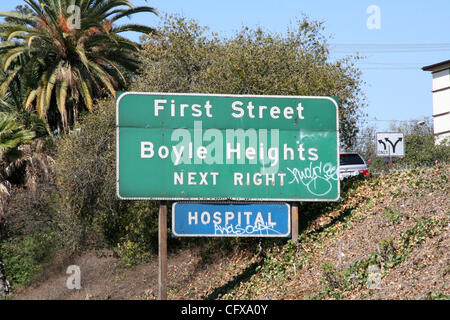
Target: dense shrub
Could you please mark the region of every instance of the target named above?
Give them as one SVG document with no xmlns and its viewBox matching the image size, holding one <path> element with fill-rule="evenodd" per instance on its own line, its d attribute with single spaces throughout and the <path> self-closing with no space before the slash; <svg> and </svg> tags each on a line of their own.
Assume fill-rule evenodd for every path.
<svg viewBox="0 0 450 320">
<path fill-rule="evenodd" d="M 32 176 L 36 179 L 34 188 L 20 187 L 13 188 L 4 211 L 0 226 L 0 259 L 5 265 L 7 277 L 13 286 L 27 286 L 45 277 L 45 266 L 52 263 L 57 252 L 61 258 L 69 257 L 80 249 L 80 225 L 68 216 L 60 214 L 59 207 L 59 198 L 55 185 L 50 181 L 36 174 Z"/>
<path fill-rule="evenodd" d="M 405 143 L 406 147 L 405 152 L 405 157 L 396 162 L 400 165 L 405 164 L 413 166 L 427 165 L 431 165 L 435 163 L 450 162 L 450 147 L 443 144 L 435 145 L 434 137 L 432 134 L 426 135 L 413 134 L 405 137 Z"/>
<path fill-rule="evenodd" d="M 433 134 L 411 134 L 409 135 L 405 134 L 405 157 L 392 158 L 393 164 L 393 170 L 402 170 L 420 167 L 429 167 L 438 164 L 450 162 L 450 145 L 441 144 L 435 145 Z M 365 159 L 369 161 L 370 171 L 375 173 L 388 172 L 388 158 L 376 157 L 375 152 L 372 152 L 370 157 Z"/>
<path fill-rule="evenodd" d="M 156 202 L 146 201 L 121 201 L 116 199 L 115 128 L 115 114 L 114 101 L 111 99 L 98 102 L 94 111 L 84 117 L 78 125 L 79 130 L 58 140 L 57 162 L 56 171 L 58 188 L 61 195 L 62 211 L 70 215 L 81 224 L 85 226 L 86 238 L 94 234 L 99 235 L 102 243 L 106 245 L 119 248 L 118 253 L 131 261 L 141 261 L 143 257 L 148 257 L 143 253 L 157 250 L 157 216 L 158 208 Z M 140 250 L 135 250 L 136 246 Z"/>
<path fill-rule="evenodd" d="M 389 132 L 400 132 L 404 134 L 405 139 L 404 143 L 406 156 L 392 159 L 394 163 L 393 170 L 401 170 L 418 167 L 427 167 L 442 163 L 448 163 L 450 160 L 450 143 L 442 143 L 438 145 L 435 144 L 435 138 L 433 134 L 433 123 L 431 118 L 425 118 L 425 121 L 413 120 L 390 124 Z M 356 145 L 355 151 L 359 152 L 368 163 L 372 172 L 388 172 L 388 158 L 378 157 L 376 155 L 377 142 L 376 139 L 377 128 L 373 126 L 366 126 L 358 137 L 358 141 Z"/>
<path fill-rule="evenodd" d="M 2 257 L 2 260 L 6 267 L 6 272 L 10 283 L 14 286 L 27 286 L 34 282 L 40 275 L 43 267 L 43 264 L 51 260 L 53 250 L 56 236 L 55 232 L 51 226 L 47 226 L 46 230 L 42 230 L 23 237 L 12 238 L 7 241 L 0 242 L 0 249 Z"/>
<path fill-rule="evenodd" d="M 93 113 L 85 116 L 78 129 L 71 134 L 64 136 L 58 141 L 56 163 L 57 184 L 62 196 L 63 205 L 73 214 L 86 219 L 92 219 L 98 204 L 108 207 L 115 204 L 113 195 L 102 201 L 105 189 L 109 188 L 114 192 L 114 179 L 112 175 L 115 168 L 114 160 L 115 156 L 114 136 L 115 132 L 113 101 L 105 100 L 98 103 Z"/>
</svg>

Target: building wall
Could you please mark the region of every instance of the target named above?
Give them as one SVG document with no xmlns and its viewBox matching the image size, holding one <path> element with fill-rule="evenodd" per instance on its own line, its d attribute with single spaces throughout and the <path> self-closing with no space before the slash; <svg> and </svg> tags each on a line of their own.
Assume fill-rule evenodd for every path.
<svg viewBox="0 0 450 320">
<path fill-rule="evenodd" d="M 450 138 L 450 116 L 450 68 L 443 70 L 433 73 L 433 82 L 432 86 L 433 94 L 433 110 L 434 128 L 434 132 L 436 135 L 436 144 L 440 143 L 445 138 Z"/>
<path fill-rule="evenodd" d="M 433 78 L 432 89 L 433 91 L 444 88 L 450 86 L 450 69 L 447 69 L 433 73 Z"/>
</svg>

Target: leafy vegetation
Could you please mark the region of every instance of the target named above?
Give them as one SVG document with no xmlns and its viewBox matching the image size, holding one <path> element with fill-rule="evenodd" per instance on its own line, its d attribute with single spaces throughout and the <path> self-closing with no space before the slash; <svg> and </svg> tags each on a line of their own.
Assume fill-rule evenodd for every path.
<svg viewBox="0 0 450 320">
<path fill-rule="evenodd" d="M 156 202 L 142 201 L 120 201 L 116 199 L 115 142 L 115 109 L 111 108 L 112 100 L 108 99 L 99 101 L 95 110 L 84 118 L 80 126 L 80 131 L 76 133 L 62 137 L 57 144 L 57 150 L 56 183 L 61 196 L 61 210 L 86 227 L 85 233 L 93 232 L 98 234 L 105 245 L 117 248 L 117 252 L 124 260 L 127 265 L 134 265 L 138 262 L 146 261 L 151 253 L 157 249 L 157 219 L 158 207 Z"/>
<path fill-rule="evenodd" d="M 36 138 L 48 135 L 49 133 L 49 129 L 46 121 L 42 119 L 33 111 L 29 111 L 24 108 L 22 95 L 20 91 L 21 83 L 19 79 L 15 79 L 17 80 L 10 83 L 4 95 L 0 99 L 0 113 L 6 114 L 15 119 L 16 122 L 22 125 L 26 129 L 36 133 Z M 0 69 L 0 83 L 4 83 L 7 77 L 7 73 Z"/>
<path fill-rule="evenodd" d="M 427 293 L 426 300 L 450 300 L 450 295 L 446 294 L 445 294 L 440 290 L 436 291 L 438 292 L 431 292 Z"/>
<path fill-rule="evenodd" d="M 31 141 L 34 136 L 34 132 L 24 129 L 13 117 L 7 114 L 0 113 L 0 155 L 2 155 L 5 151 L 16 148 L 22 144 L 25 144 Z"/>
<path fill-rule="evenodd" d="M 144 43 L 142 53 L 144 57 L 142 75 L 133 87 L 138 91 L 165 92 L 192 92 L 228 94 L 279 95 L 336 96 L 339 100 L 340 135 L 344 146 L 349 147 L 353 145 L 355 136 L 358 130 L 364 104 L 364 97 L 361 91 L 360 71 L 353 66 L 358 57 L 350 57 L 336 61 L 330 59 L 324 24 L 304 17 L 291 26 L 285 36 L 266 32 L 259 28 L 255 30 L 245 27 L 228 39 L 221 38 L 216 34 L 208 35 L 208 29 L 182 17 L 166 17 L 158 29 L 158 34 L 151 34 Z"/>
<path fill-rule="evenodd" d="M 441 163 L 448 163 L 450 158 L 450 144 L 441 143 L 436 146 L 433 131 L 433 126 L 430 119 L 426 119 L 422 122 L 416 121 L 402 122 L 396 125 L 393 122 L 389 131 L 396 132 L 402 132 L 405 137 L 405 157 L 393 158 L 394 164 L 394 170 L 399 170 L 427 166 L 432 166 Z M 355 150 L 359 152 L 368 163 L 371 171 L 377 173 L 384 173 L 388 171 L 388 159 L 376 156 L 376 127 L 367 126 L 358 136 Z"/>
<path fill-rule="evenodd" d="M 50 227 L 48 229 L 33 233 L 24 237 L 15 238 L 8 241 L 0 242 L 0 249 L 2 253 L 3 262 L 7 267 L 9 281 L 16 286 L 27 286 L 33 283 L 41 274 L 43 266 L 46 262 L 49 262 L 52 256 L 55 233 Z"/>
<path fill-rule="evenodd" d="M 24 144 L 28 143 L 34 138 L 35 134 L 33 131 L 28 130 L 24 129 L 22 125 L 16 121 L 14 117 L 8 114 L 0 113 L 0 167 L 6 167 L 8 163 L 13 162 L 22 156 L 21 152 L 18 149 L 18 147 Z M 0 171 L 0 177 L 3 176 Z"/>
<path fill-rule="evenodd" d="M 120 248 L 119 244 L 140 238 L 139 247 L 149 253 L 154 247 L 154 228 L 146 228 L 153 223 L 148 205 L 141 203 L 129 203 L 121 207 L 114 196 L 105 198 L 103 202 L 97 203 L 106 191 L 93 184 L 103 181 L 112 182 L 113 155 L 106 152 L 113 150 L 113 136 L 105 145 L 104 132 L 99 131 L 79 143 L 91 142 L 88 147 L 80 145 L 70 163 L 64 162 L 70 153 L 62 147 L 56 151 L 54 142 L 60 140 L 59 146 L 70 144 L 75 136 L 51 137 L 50 132 L 55 129 L 68 133 L 81 114 L 95 109 L 95 99 L 114 95 L 117 89 L 125 89 L 140 66 L 139 45 L 122 36 L 123 32 L 133 31 L 141 33 L 154 32 L 153 28 L 141 25 L 119 23 L 121 19 L 141 12 L 156 13 L 155 9 L 147 6 L 137 7 L 127 0 L 90 1 L 86 0 L 66 1 L 44 1 L 25 0 L 26 5 L 17 7 L 15 11 L 0 12 L 4 20 L 0 25 L 0 157 L 0 259 L 6 263 L 10 280 L 14 286 L 28 285 L 38 279 L 56 251 L 61 250 L 69 256 L 93 245 L 101 246 L 105 244 Z M 75 183 L 66 185 L 59 180 L 54 181 L 55 172 L 69 174 Z M 101 121 L 95 122 L 105 114 L 97 113 L 88 124 L 92 133 Z M 95 176 L 94 182 L 89 178 L 95 168 L 100 175 L 105 173 L 104 167 L 110 168 L 108 177 Z M 63 166 L 57 163 L 52 168 L 48 163 L 55 163 L 51 157 L 57 152 Z M 81 162 L 89 166 L 99 160 L 100 166 L 89 168 L 77 165 Z M 97 153 L 107 158 L 94 157 L 90 159 L 85 156 Z M 18 147 L 31 143 L 34 137 L 40 138 L 25 148 Z M 73 170 L 65 171 L 64 165 L 73 166 Z M 113 108 L 107 119 L 113 120 Z M 86 215 L 87 210 L 94 209 L 91 215 Z M 125 212 L 119 217 L 113 215 L 118 212 Z M 64 196 L 75 197 L 69 200 Z M 83 132 L 90 132 L 85 127 Z M 131 207 L 137 210 L 127 210 Z"/>
<path fill-rule="evenodd" d="M 386 208 L 384 212 L 385 216 L 391 221 L 395 224 L 399 223 L 399 221 L 402 216 L 403 215 L 401 211 L 395 208 Z"/>
<path fill-rule="evenodd" d="M 34 177 L 35 188 L 13 188 L 6 207 L 3 211 L 0 226 L 0 258 L 6 266 L 8 278 L 13 286 L 28 286 L 41 279 L 45 272 L 46 267 L 52 263 L 55 255 L 69 257 L 80 250 L 81 234 L 79 225 L 65 215 L 61 214 L 58 209 L 60 205 L 58 195 L 51 176 L 45 176 L 42 171 Z M 39 158 L 35 156 L 34 161 L 38 162 Z"/>
</svg>

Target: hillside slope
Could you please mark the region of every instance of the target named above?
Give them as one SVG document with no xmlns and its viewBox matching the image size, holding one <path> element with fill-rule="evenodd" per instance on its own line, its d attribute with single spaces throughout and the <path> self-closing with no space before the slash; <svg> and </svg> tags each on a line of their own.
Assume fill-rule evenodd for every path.
<svg viewBox="0 0 450 320">
<path fill-rule="evenodd" d="M 211 242 L 191 247 L 169 255 L 169 286 L 168 295 L 170 299 L 445 299 L 450 297 L 450 165 L 442 165 L 431 168 L 393 173 L 356 182 L 345 192 L 341 202 L 329 206 L 315 218 L 309 213 L 299 212 L 304 226 L 297 244 L 283 240 L 251 240 L 244 246 L 238 245 L 232 250 L 233 240 L 216 240 L 221 246 L 214 247 Z M 151 262 L 138 266 L 134 270 L 121 268 L 118 260 L 109 253 L 90 251 L 70 263 L 81 266 L 82 290 L 68 290 L 65 285 L 66 279 L 65 268 L 57 268 L 47 280 L 32 288 L 16 290 L 13 299 L 156 299 L 158 272 L 156 256 Z"/>
<path fill-rule="evenodd" d="M 450 209 L 450 167 L 443 167 L 395 173 L 379 177 L 373 177 L 352 190 L 336 209 L 317 219 L 310 228 L 304 232 L 298 245 L 289 245 L 271 250 L 263 266 L 254 277 L 234 291 L 227 294 L 225 298 L 317 299 L 327 298 L 360 299 L 417 299 L 450 297 L 450 239 L 449 235 Z"/>
</svg>

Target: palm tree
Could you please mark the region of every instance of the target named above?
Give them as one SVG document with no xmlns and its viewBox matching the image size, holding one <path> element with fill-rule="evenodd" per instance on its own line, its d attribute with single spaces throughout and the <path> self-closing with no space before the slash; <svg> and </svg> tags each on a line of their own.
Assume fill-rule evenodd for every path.
<svg viewBox="0 0 450 320">
<path fill-rule="evenodd" d="M 23 124 L 24 128 L 35 132 L 37 137 L 49 135 L 50 133 L 50 129 L 46 121 L 38 116 L 35 111 L 29 111 L 24 108 L 23 101 L 23 93 L 21 89 L 21 83 L 20 78 L 18 75 L 15 80 L 17 80 L 10 83 L 4 95 L 0 99 L 0 113 L 5 113 L 11 115 L 18 123 Z M 8 76 L 9 75 L 0 69 L 0 83 L 3 83 Z"/>
<path fill-rule="evenodd" d="M 1 113 L 0 111 L 0 219 L 1 221 L 2 207 L 2 198 L 5 194 L 9 196 L 8 188 L 8 184 L 10 185 L 8 179 L 16 173 L 20 161 L 24 154 L 19 148 L 21 145 L 29 143 L 35 137 L 35 133 L 32 131 L 24 129 L 22 124 L 20 124 L 11 114 Z"/>
<path fill-rule="evenodd" d="M 116 90 L 124 88 L 129 78 L 128 74 L 136 72 L 139 66 L 138 44 L 123 37 L 121 33 L 129 31 L 144 33 L 154 32 L 153 28 L 144 25 L 132 24 L 115 25 L 119 19 L 143 12 L 157 13 L 154 8 L 146 6 L 136 7 L 128 0 L 39 0 L 24 0 L 31 10 L 0 12 L 0 16 L 7 18 L 0 28 L 0 36 L 5 40 L 0 46 L 1 67 L 8 75 L 0 87 L 0 97 L 5 95 L 10 84 L 20 76 L 23 96 L 23 105 L 28 110 L 35 108 L 38 115 L 52 123 L 52 128 L 56 127 L 55 123 L 66 131 L 75 122 L 80 111 L 93 109 L 93 99 L 110 94 L 115 95 Z"/>
</svg>

